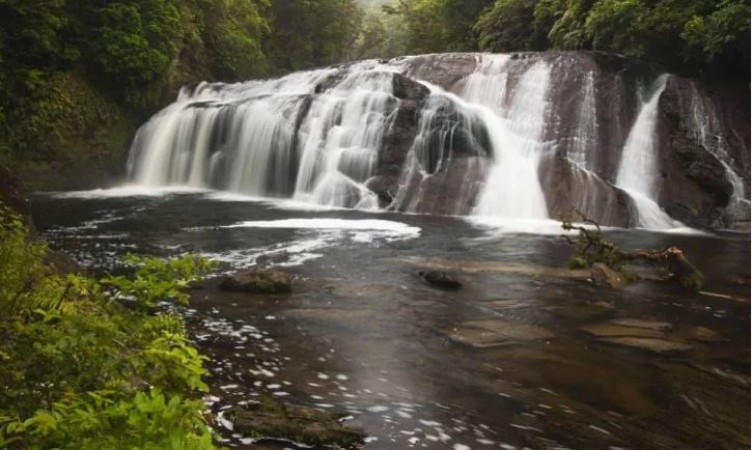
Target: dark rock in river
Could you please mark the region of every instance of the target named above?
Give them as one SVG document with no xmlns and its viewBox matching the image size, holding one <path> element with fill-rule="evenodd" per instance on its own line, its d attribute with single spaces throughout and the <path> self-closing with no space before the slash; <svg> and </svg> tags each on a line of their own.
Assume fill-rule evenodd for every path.
<svg viewBox="0 0 752 450">
<path fill-rule="evenodd" d="M 231 275 L 225 276 L 218 285 L 221 290 L 232 292 L 241 292 L 261 294 L 285 294 L 291 292 L 292 278 L 288 273 L 274 269 L 264 269 L 253 268 L 251 269 L 243 270 Z"/>
<path fill-rule="evenodd" d="M 342 425 L 338 420 L 340 416 L 336 414 L 324 412 L 313 408 L 302 406 L 285 404 L 266 398 L 261 403 L 249 405 L 245 408 L 239 406 L 232 409 L 229 415 L 233 424 L 233 430 L 250 436 L 283 439 L 305 444 L 319 446 L 332 446 L 338 448 L 355 448 L 363 442 L 365 435 L 362 431 Z"/>
<path fill-rule="evenodd" d="M 559 220 L 570 219 L 575 212 L 580 212 L 586 217 L 604 226 L 611 226 L 628 227 L 634 225 L 631 219 L 632 201 L 626 193 L 606 182 L 594 173 L 582 169 L 563 156 L 552 153 L 543 157 L 539 169 L 539 175 L 547 204 L 556 205 L 555 210 L 549 211 L 552 217 Z"/>
<path fill-rule="evenodd" d="M 453 291 L 462 288 L 462 283 L 444 272 L 436 271 L 419 271 L 418 273 L 421 278 L 429 284 L 441 289 Z"/>
</svg>

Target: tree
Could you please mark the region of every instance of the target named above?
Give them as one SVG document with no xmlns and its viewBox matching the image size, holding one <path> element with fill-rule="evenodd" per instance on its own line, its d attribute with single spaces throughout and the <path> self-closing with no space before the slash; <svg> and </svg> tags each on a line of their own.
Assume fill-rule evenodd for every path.
<svg viewBox="0 0 752 450">
<path fill-rule="evenodd" d="M 640 0 L 599 0 L 588 13 L 584 26 L 587 37 L 593 49 L 619 52 L 631 56 L 641 56 L 644 52 L 643 44 L 644 38 L 644 18 L 647 12 Z"/>
</svg>

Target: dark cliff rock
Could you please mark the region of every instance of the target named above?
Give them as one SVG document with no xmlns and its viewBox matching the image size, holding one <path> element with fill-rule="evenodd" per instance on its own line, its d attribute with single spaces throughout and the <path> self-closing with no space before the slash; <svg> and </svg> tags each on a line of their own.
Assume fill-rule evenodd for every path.
<svg viewBox="0 0 752 450">
<path fill-rule="evenodd" d="M 451 215 L 470 215 L 484 184 L 489 167 L 490 160 L 484 157 L 457 157 L 445 162 L 441 170 L 426 176 L 414 173 L 408 178 L 408 184 L 405 190 L 405 197 L 396 209 L 428 214 Z"/>
<path fill-rule="evenodd" d="M 429 95 L 429 89 L 425 86 L 401 74 L 395 73 L 392 79 L 392 85 L 393 95 L 399 99 L 415 101 L 420 101 Z"/>
<path fill-rule="evenodd" d="M 660 112 L 658 129 L 660 146 L 659 157 L 661 170 L 660 197 L 659 202 L 671 216 L 691 226 L 706 228 L 718 226 L 717 222 L 731 198 L 733 187 L 726 177 L 726 170 L 719 159 L 705 143 L 699 141 L 687 110 L 683 105 L 692 94 L 690 82 L 676 77 L 670 77 L 659 103 Z"/>
<path fill-rule="evenodd" d="M 631 215 L 632 201 L 626 193 L 606 182 L 593 173 L 581 169 L 562 156 L 551 153 L 543 157 L 539 169 L 539 176 L 546 200 L 548 205 L 555 205 L 549 208 L 549 213 L 552 218 L 560 220 L 576 218 L 578 212 L 604 226 L 630 227 L 636 225 L 632 222 Z"/>
</svg>

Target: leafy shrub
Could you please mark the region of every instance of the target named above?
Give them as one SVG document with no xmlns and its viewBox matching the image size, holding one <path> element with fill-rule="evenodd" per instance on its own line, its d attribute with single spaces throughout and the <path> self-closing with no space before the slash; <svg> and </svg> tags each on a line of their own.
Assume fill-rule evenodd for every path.
<svg viewBox="0 0 752 450">
<path fill-rule="evenodd" d="M 0 203 L 0 447 L 39 449 L 213 449 L 212 437 L 202 413 L 203 403 L 195 397 L 207 388 L 202 379 L 205 374 L 202 357 L 186 337 L 182 317 L 171 313 L 148 315 L 143 312 L 162 300 L 187 301 L 180 289 L 212 265 L 192 256 L 165 262 L 153 259 L 130 257 L 128 261 L 138 266 L 133 277 L 108 277 L 102 282 L 79 275 L 59 276 L 42 262 L 47 250 L 43 243 L 31 240 L 20 218 Z M 139 308 L 127 309 L 107 291 L 133 298 Z"/>
</svg>

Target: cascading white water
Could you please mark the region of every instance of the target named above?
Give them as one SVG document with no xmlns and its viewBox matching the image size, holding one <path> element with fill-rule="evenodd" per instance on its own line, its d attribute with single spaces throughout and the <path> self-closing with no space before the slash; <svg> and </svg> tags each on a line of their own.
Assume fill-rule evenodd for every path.
<svg viewBox="0 0 752 450">
<path fill-rule="evenodd" d="M 507 88 L 508 74 L 506 67 L 510 60 L 510 56 L 505 54 L 498 55 L 488 54 L 479 55 L 479 62 L 478 67 L 473 73 L 468 76 L 463 90 L 460 95 L 464 99 L 469 102 L 485 106 L 494 111 L 500 112 L 507 93 Z"/>
<path fill-rule="evenodd" d="M 370 175 L 386 128 L 390 125 L 396 101 L 391 95 L 391 73 L 354 68 L 327 93 L 313 97 L 316 87 L 337 70 L 329 69 L 293 74 L 282 79 L 224 86 L 217 89 L 210 85 L 199 86 L 192 94 L 184 90 L 176 102 L 151 119 L 139 132 L 132 152 L 134 180 L 139 184 L 153 186 L 167 185 L 216 186 L 236 192 L 257 196 L 288 196 L 327 205 L 372 208 L 377 204 L 373 193 L 361 186 Z"/>
<path fill-rule="evenodd" d="M 494 163 L 489 174 L 475 210 L 475 214 L 516 219 L 548 219 L 548 212 L 546 202 L 538 177 L 538 169 L 543 145 L 541 138 L 546 123 L 547 99 L 551 70 L 550 65 L 544 62 L 537 62 L 524 73 L 518 81 L 508 106 L 498 105 L 499 114 L 488 110 L 483 113 L 490 124 L 488 130 L 493 149 Z M 497 92 L 503 90 L 507 78 L 497 75 L 497 83 L 485 76 L 469 80 L 467 90 L 470 94 L 495 99 Z"/>
<path fill-rule="evenodd" d="M 460 54 L 406 57 L 387 62 L 374 60 L 287 75 L 283 78 L 234 84 L 201 84 L 192 90 L 183 89 L 177 100 L 143 125 L 134 139 L 128 165 L 130 179 L 142 186 L 185 186 L 226 190 L 252 196 L 285 198 L 331 206 L 441 214 L 472 214 L 504 219 L 545 220 L 552 214 L 574 208 L 601 218 L 604 224 L 622 226 L 633 223 L 621 193 L 605 180 L 612 175 L 615 154 L 621 156 L 615 184 L 633 198 L 640 227 L 661 228 L 680 226 L 658 207 L 656 128 L 660 96 L 666 85 L 666 76 L 659 77 L 649 91 L 624 143 L 623 120 L 633 120 L 623 99 L 634 92 L 636 79 L 602 70 L 588 56 Z M 731 169 L 734 164 L 716 135 L 726 130 L 714 122 L 716 113 L 700 100 L 693 101 L 696 140 L 720 159 L 734 188 L 734 202 L 747 204 L 743 180 Z M 614 111 L 614 117 L 603 118 L 600 109 Z"/>
<path fill-rule="evenodd" d="M 659 100 L 666 86 L 668 75 L 663 74 L 653 84 L 649 98 L 644 102 L 627 138 L 623 149 L 615 184 L 631 196 L 637 209 L 639 226 L 654 229 L 664 229 L 682 225 L 663 212 L 656 202 L 657 193 L 658 169 L 655 147 L 655 139 Z"/>
<path fill-rule="evenodd" d="M 588 71 L 584 78 L 582 98 L 578 114 L 577 128 L 567 152 L 567 157 L 580 168 L 588 170 L 592 169 L 592 159 L 588 153 L 591 148 L 596 148 L 598 135 L 597 126 L 597 116 L 595 82 L 595 75 L 593 71 Z"/>
</svg>

